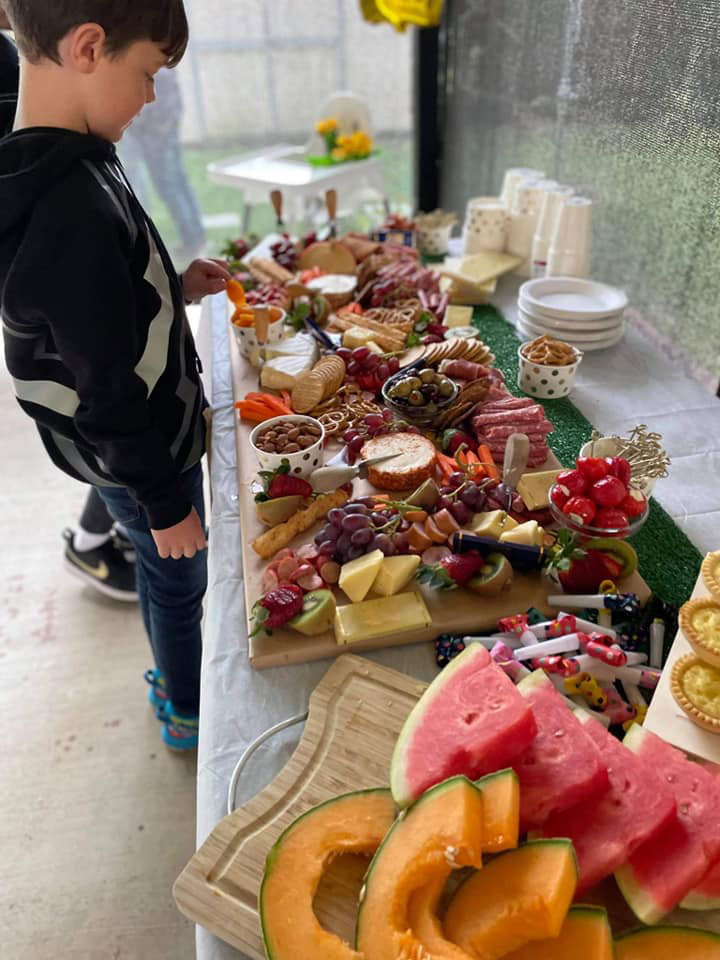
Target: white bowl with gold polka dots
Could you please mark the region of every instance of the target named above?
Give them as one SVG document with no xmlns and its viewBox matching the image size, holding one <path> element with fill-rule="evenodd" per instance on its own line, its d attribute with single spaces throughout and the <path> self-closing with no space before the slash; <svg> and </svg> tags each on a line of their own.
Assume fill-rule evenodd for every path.
<svg viewBox="0 0 720 960">
<path fill-rule="evenodd" d="M 567 396 L 570 392 L 574 384 L 576 374 L 582 360 L 583 354 L 578 348 L 572 348 L 576 358 L 574 363 L 559 366 L 539 364 L 529 360 L 523 355 L 523 351 L 531 341 L 520 344 L 518 350 L 519 366 L 517 383 L 519 388 L 528 395 L 540 399 L 557 399 Z"/>
</svg>

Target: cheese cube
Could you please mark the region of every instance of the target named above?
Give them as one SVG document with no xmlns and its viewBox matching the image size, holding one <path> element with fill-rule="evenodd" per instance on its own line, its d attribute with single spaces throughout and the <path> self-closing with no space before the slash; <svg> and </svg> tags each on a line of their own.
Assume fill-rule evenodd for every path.
<svg viewBox="0 0 720 960">
<path fill-rule="evenodd" d="M 352 326 L 343 333 L 342 344 L 347 348 L 352 349 L 367 345 L 373 339 L 374 333 L 359 326 Z"/>
<path fill-rule="evenodd" d="M 471 522 L 471 528 L 474 534 L 499 540 L 502 533 L 513 529 L 519 524 L 503 510 L 492 511 L 475 514 Z"/>
<path fill-rule="evenodd" d="M 562 470 L 551 470 L 539 472 L 523 474 L 518 483 L 517 490 L 524 502 L 528 510 L 543 509 L 549 507 L 549 490 Z"/>
<path fill-rule="evenodd" d="M 379 550 L 375 550 L 365 555 L 357 558 L 342 565 L 339 577 L 339 586 L 353 602 L 359 602 L 363 600 L 369 591 L 380 569 L 385 555 Z"/>
<path fill-rule="evenodd" d="M 292 390 L 298 378 L 311 370 L 314 364 L 313 358 L 308 355 L 294 356 L 281 355 L 266 362 L 261 370 L 260 381 L 263 387 L 279 390 Z"/>
<path fill-rule="evenodd" d="M 446 311 L 444 319 L 444 324 L 451 328 L 470 327 L 472 322 L 473 311 L 471 307 L 457 306 L 449 306 Z"/>
<path fill-rule="evenodd" d="M 372 586 L 373 591 L 381 596 L 388 597 L 398 593 L 412 580 L 420 563 L 420 557 L 416 555 L 398 555 L 384 558 L 379 571 Z"/>
<path fill-rule="evenodd" d="M 388 597 L 366 600 L 360 603 L 338 607 L 335 614 L 335 629 L 337 644 L 347 644 L 426 628 L 432 624 L 432 618 L 421 594 L 417 592 L 407 592 Z"/>
<path fill-rule="evenodd" d="M 544 531 L 534 519 L 521 524 L 517 525 L 512 529 L 504 531 L 500 536 L 500 541 L 531 546 L 541 546 L 543 541 Z"/>
</svg>

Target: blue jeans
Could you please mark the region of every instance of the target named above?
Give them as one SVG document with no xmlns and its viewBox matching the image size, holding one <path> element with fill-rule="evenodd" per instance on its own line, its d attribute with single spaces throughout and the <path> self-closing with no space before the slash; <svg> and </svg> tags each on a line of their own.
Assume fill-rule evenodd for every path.
<svg viewBox="0 0 720 960">
<path fill-rule="evenodd" d="M 175 709 L 182 715 L 197 715 L 199 711 L 202 600 L 207 586 L 207 551 L 200 551 L 192 558 L 160 559 L 143 509 L 125 488 L 97 487 L 97 491 L 114 519 L 123 525 L 136 551 L 136 567 L 137 587 L 141 612 L 157 667 L 166 679 L 168 694 Z M 197 511 L 204 527 L 205 523 L 202 467 L 198 464 L 183 475 L 186 495 Z"/>
</svg>

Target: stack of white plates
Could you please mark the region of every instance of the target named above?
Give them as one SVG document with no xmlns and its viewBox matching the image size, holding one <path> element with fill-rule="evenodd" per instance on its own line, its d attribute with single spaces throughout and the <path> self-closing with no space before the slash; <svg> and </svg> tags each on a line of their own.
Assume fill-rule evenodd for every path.
<svg viewBox="0 0 720 960">
<path fill-rule="evenodd" d="M 549 277 L 530 280 L 520 287 L 518 299 L 518 329 L 524 339 L 531 340 L 543 335 L 549 335 L 562 340 L 584 351 L 598 350 L 613 346 L 621 340 L 625 331 L 624 312 L 628 302 L 627 297 L 623 291 L 601 283 L 573 277 Z"/>
</svg>

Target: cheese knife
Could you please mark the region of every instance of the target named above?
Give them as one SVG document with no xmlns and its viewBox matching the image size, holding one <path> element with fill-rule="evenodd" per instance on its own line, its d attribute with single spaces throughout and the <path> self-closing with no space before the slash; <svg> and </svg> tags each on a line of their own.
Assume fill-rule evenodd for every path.
<svg viewBox="0 0 720 960">
<path fill-rule="evenodd" d="M 520 433 L 514 433 L 508 439 L 505 450 L 502 478 L 498 490 L 505 498 L 506 503 L 505 510 L 509 512 L 512 505 L 512 499 L 520 479 L 526 468 L 529 457 L 530 443 L 527 435 Z"/>
<path fill-rule="evenodd" d="M 317 469 L 310 474 L 309 481 L 316 492 L 323 493 L 332 491 L 356 478 L 367 479 L 367 472 L 369 467 L 395 458 L 402 453 L 394 453 L 359 461 L 352 465 L 342 462 L 332 463 Z"/>
</svg>

